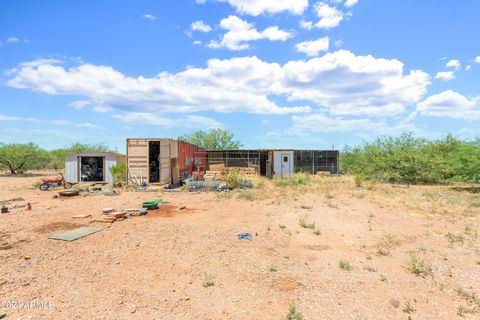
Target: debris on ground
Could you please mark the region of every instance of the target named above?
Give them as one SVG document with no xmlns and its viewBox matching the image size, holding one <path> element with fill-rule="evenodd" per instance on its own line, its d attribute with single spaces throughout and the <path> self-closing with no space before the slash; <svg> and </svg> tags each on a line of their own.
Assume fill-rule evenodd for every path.
<svg viewBox="0 0 480 320">
<path fill-rule="evenodd" d="M 59 196 L 66 197 L 78 196 L 79 195 L 79 191 L 68 190 L 66 191 L 62 191 L 58 192 Z"/>
<path fill-rule="evenodd" d="M 6 317 L 6 313 L 2 312 L 0 312 L 0 319 L 2 319 Z"/>
<path fill-rule="evenodd" d="M 68 241 L 73 241 L 92 234 L 98 232 L 102 230 L 101 228 L 91 227 L 84 227 L 76 229 L 64 233 L 52 235 L 51 234 L 48 238 L 50 239 Z"/>
<path fill-rule="evenodd" d="M 78 214 L 80 215 L 76 215 L 71 218 L 80 219 L 89 218 L 93 215 L 89 214 Z"/>
<path fill-rule="evenodd" d="M 13 198 L 4 200 L 0 200 L 0 202 L 4 203 L 11 202 L 16 202 L 25 201 L 25 199 L 21 197 L 17 197 Z"/>
<path fill-rule="evenodd" d="M 126 209 L 128 215 L 133 216 L 137 216 L 146 215 L 147 213 L 147 208 L 138 209 L 134 208 L 132 209 Z"/>
<path fill-rule="evenodd" d="M 239 241 L 241 239 L 243 239 L 247 240 L 252 241 L 252 235 L 248 233 L 240 233 L 239 235 L 238 233 L 238 237 Z"/>
</svg>

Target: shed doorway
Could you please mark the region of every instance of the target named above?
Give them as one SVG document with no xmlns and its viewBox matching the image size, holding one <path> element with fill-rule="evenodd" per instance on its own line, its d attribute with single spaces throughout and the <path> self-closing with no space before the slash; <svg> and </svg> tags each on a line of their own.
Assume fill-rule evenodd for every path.
<svg viewBox="0 0 480 320">
<path fill-rule="evenodd" d="M 160 141 L 149 141 L 149 182 L 152 183 L 156 183 L 160 181 Z"/>
<path fill-rule="evenodd" d="M 81 161 L 80 162 L 80 168 L 81 182 L 104 182 L 104 157 L 80 157 Z"/>
</svg>

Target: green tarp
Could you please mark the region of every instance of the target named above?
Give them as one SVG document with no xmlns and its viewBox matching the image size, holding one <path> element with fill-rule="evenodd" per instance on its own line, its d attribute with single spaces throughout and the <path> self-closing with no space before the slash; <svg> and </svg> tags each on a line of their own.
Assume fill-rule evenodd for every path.
<svg viewBox="0 0 480 320">
<path fill-rule="evenodd" d="M 84 227 L 76 229 L 64 233 L 52 235 L 49 236 L 50 239 L 62 240 L 67 241 L 73 241 L 86 236 L 97 232 L 102 230 L 101 228 L 89 227 Z"/>
</svg>

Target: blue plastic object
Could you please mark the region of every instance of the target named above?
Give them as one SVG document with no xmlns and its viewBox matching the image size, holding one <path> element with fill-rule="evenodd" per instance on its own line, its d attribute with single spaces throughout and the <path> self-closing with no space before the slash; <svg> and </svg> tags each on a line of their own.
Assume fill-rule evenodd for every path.
<svg viewBox="0 0 480 320">
<path fill-rule="evenodd" d="M 241 239 L 243 239 L 247 240 L 252 241 L 252 235 L 248 233 L 240 233 L 239 235 L 238 233 L 238 237 L 239 241 Z"/>
</svg>

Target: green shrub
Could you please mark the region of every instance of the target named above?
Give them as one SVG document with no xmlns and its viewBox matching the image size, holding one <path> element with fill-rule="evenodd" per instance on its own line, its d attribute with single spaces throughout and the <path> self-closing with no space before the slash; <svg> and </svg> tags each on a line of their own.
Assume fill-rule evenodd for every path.
<svg viewBox="0 0 480 320">
<path fill-rule="evenodd" d="M 366 143 L 356 147 L 346 147 L 341 153 L 341 172 L 355 175 L 355 184 L 363 182 L 362 178 L 383 182 L 415 184 L 429 184 L 459 182 L 466 182 L 475 183 L 480 181 L 480 137 L 473 141 L 463 141 L 448 135 L 441 139 L 432 141 L 414 137 L 412 133 L 406 133 L 396 137 L 381 137 L 370 143 Z"/>
<path fill-rule="evenodd" d="M 127 180 L 127 163 L 122 161 L 115 166 L 111 166 L 109 170 L 115 182 L 126 182 Z"/>
</svg>

